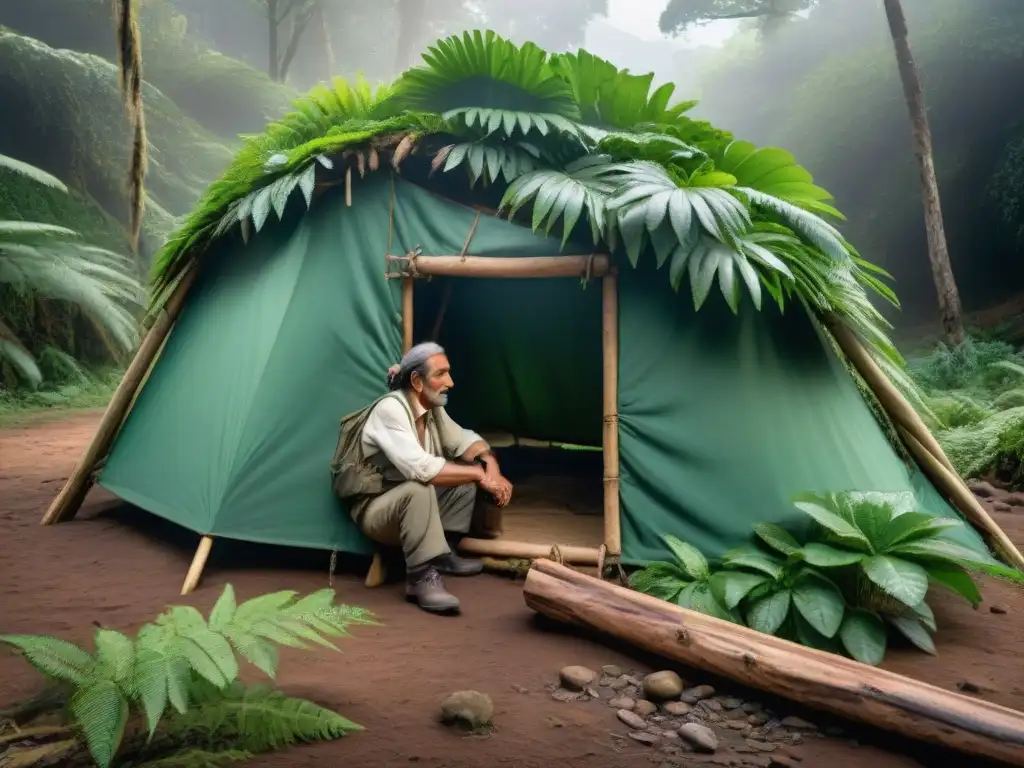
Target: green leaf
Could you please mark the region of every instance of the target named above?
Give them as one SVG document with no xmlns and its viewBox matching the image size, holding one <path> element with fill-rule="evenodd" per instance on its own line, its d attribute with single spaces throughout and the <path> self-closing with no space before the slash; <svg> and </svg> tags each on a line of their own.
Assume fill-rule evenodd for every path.
<svg viewBox="0 0 1024 768">
<path fill-rule="evenodd" d="M 55 680 L 64 681 L 77 685 L 82 685 L 92 672 L 95 662 L 94 658 L 89 652 L 74 644 L 60 639 L 44 636 L 20 635 L 0 635 L 0 641 L 19 649 L 30 664 L 43 674 Z"/>
<path fill-rule="evenodd" d="M 932 539 L 905 543 L 894 548 L 891 553 L 921 561 L 954 563 L 968 569 L 1011 581 L 1018 584 L 1024 584 L 1024 573 L 1016 569 L 1005 566 L 991 558 L 982 555 L 953 542 L 940 539 Z"/>
<path fill-rule="evenodd" d="M 753 526 L 755 534 L 770 547 L 785 555 L 789 555 L 801 548 L 800 544 L 787 530 L 778 525 L 769 523 L 758 523 Z"/>
<path fill-rule="evenodd" d="M 882 555 L 876 555 L 862 561 L 861 566 L 866 576 L 886 593 L 902 602 L 909 607 L 917 605 L 924 600 L 928 589 L 928 574 L 920 565 L 897 557 Z"/>
<path fill-rule="evenodd" d="M 925 563 L 924 567 L 929 577 L 934 581 L 960 595 L 970 602 L 972 606 L 976 607 L 982 603 L 982 596 L 980 591 L 968 573 L 956 565 L 937 563 Z"/>
<path fill-rule="evenodd" d="M 807 563 L 816 567 L 825 568 L 841 567 L 855 564 L 860 562 L 865 558 L 865 554 L 841 549 L 822 543 L 812 542 L 804 546 L 801 551 Z"/>
<path fill-rule="evenodd" d="M 937 632 L 937 625 L 933 611 L 927 603 L 923 601 L 911 609 L 922 624 L 932 632 Z"/>
<path fill-rule="evenodd" d="M 231 584 L 227 584 L 214 606 L 211 612 L 208 624 L 209 628 L 216 632 L 221 632 L 230 624 L 234 617 L 237 605 L 236 600 L 235 593 Z"/>
<path fill-rule="evenodd" d="M 703 555 L 698 549 L 670 534 L 663 534 L 662 539 L 677 560 L 683 572 L 693 580 L 703 580 L 709 576 L 709 569 L 707 561 Z"/>
<path fill-rule="evenodd" d="M 695 584 L 689 599 L 692 608 L 704 614 L 727 621 L 736 622 L 737 618 L 731 611 L 719 603 L 713 594 L 708 583 Z"/>
<path fill-rule="evenodd" d="M 796 640 L 801 644 L 814 649 L 832 653 L 841 653 L 841 645 L 836 637 L 829 638 L 823 635 L 807 622 L 800 613 L 795 611 L 790 613 L 791 624 L 795 632 Z"/>
<path fill-rule="evenodd" d="M 795 501 L 795 506 L 813 519 L 820 525 L 838 538 L 846 545 L 867 552 L 871 552 L 871 545 L 862 532 L 834 512 L 826 508 L 816 501 L 804 500 Z"/>
<path fill-rule="evenodd" d="M 630 578 L 630 584 L 634 590 L 671 602 L 675 600 L 679 593 L 690 581 L 678 566 L 672 563 L 662 562 L 651 562 L 644 569 L 634 572 Z"/>
<path fill-rule="evenodd" d="M 927 629 L 917 616 L 911 613 L 901 616 L 888 616 L 888 621 L 895 627 L 914 645 L 921 650 L 932 655 L 936 655 L 936 649 L 932 638 Z"/>
<path fill-rule="evenodd" d="M 746 619 L 749 627 L 766 634 L 774 635 L 784 623 L 788 615 L 791 601 L 791 592 L 787 589 L 781 589 L 752 603 L 747 611 Z"/>
<path fill-rule="evenodd" d="M 921 512 L 908 512 L 893 518 L 886 527 L 882 539 L 882 545 L 887 550 L 897 545 L 925 539 L 942 534 L 946 530 L 962 527 L 962 523 L 956 519 L 935 517 Z"/>
<path fill-rule="evenodd" d="M 100 768 L 108 768 L 113 761 L 121 742 L 129 712 L 128 703 L 113 681 L 102 679 L 96 679 L 77 689 L 71 699 L 70 707 L 76 722 L 83 734 L 90 753 Z"/>
<path fill-rule="evenodd" d="M 796 580 L 792 589 L 792 601 L 795 608 L 813 628 L 827 638 L 833 638 L 842 623 L 845 610 L 845 601 L 837 587 L 825 578 L 806 574 Z"/>
<path fill-rule="evenodd" d="M 860 662 L 868 665 L 877 666 L 883 661 L 887 645 L 887 636 L 885 624 L 877 614 L 857 609 L 852 609 L 846 613 L 838 634 L 844 647 L 851 657 Z"/>
<path fill-rule="evenodd" d="M 735 608 L 752 590 L 768 581 L 766 576 L 738 571 L 721 571 L 712 575 L 709 580 L 709 584 L 712 594 L 720 604 L 731 610 Z"/>
<path fill-rule="evenodd" d="M 168 703 L 169 685 L 168 681 L 172 673 L 172 661 L 165 631 L 156 625 L 147 624 L 140 630 L 136 640 L 136 656 L 133 674 L 133 689 L 135 697 L 141 702 L 146 718 L 150 737 L 154 734 Z"/>
<path fill-rule="evenodd" d="M 781 578 L 783 571 L 783 566 L 780 560 L 753 547 L 743 546 L 726 552 L 722 557 L 722 562 L 729 568 L 747 568 L 761 572 L 775 580 Z"/>
<path fill-rule="evenodd" d="M 122 633 L 110 629 L 98 628 L 94 635 L 94 642 L 96 649 L 97 673 L 115 683 L 122 692 L 129 694 L 132 688 L 135 663 L 135 649 L 133 641 Z"/>
</svg>

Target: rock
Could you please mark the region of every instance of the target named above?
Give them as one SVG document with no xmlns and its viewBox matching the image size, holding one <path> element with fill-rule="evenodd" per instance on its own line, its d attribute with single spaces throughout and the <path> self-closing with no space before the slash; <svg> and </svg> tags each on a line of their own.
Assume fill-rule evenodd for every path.
<svg viewBox="0 0 1024 768">
<path fill-rule="evenodd" d="M 512 689 L 519 693 L 524 694 L 528 694 L 530 693 L 529 689 L 523 686 L 512 684 Z"/>
<path fill-rule="evenodd" d="M 595 699 L 599 699 L 600 695 L 599 690 L 591 686 L 586 686 L 582 691 L 588 696 Z"/>
<path fill-rule="evenodd" d="M 606 676 L 602 676 L 597 684 L 602 687 L 610 687 L 615 678 Z"/>
<path fill-rule="evenodd" d="M 554 691 L 551 694 L 552 699 L 562 702 L 573 702 L 578 701 L 585 696 L 582 692 L 570 691 L 563 688 L 559 688 Z"/>
<path fill-rule="evenodd" d="M 609 702 L 609 706 L 621 710 L 633 711 L 636 706 L 636 702 L 632 699 L 627 697 L 619 697 L 613 699 Z"/>
<path fill-rule="evenodd" d="M 652 673 L 646 676 L 643 681 L 643 689 L 647 698 L 658 701 L 665 701 L 679 698 L 684 689 L 683 681 L 677 673 L 669 670 Z"/>
<path fill-rule="evenodd" d="M 606 665 L 601 668 L 603 674 L 608 677 L 612 678 L 616 678 L 621 676 L 624 674 L 622 669 L 615 665 Z"/>
<path fill-rule="evenodd" d="M 687 723 L 680 728 L 678 732 L 680 737 L 689 744 L 697 751 L 707 753 L 713 753 L 717 751 L 718 747 L 718 739 L 712 730 L 706 726 L 695 723 Z"/>
<path fill-rule="evenodd" d="M 725 721 L 725 726 L 733 730 L 742 730 L 745 728 L 750 727 L 746 721 L 730 720 Z"/>
<path fill-rule="evenodd" d="M 710 698 L 715 695 L 715 689 L 709 685 L 700 685 L 683 691 L 680 696 L 680 700 L 689 704 L 693 704 Z"/>
<path fill-rule="evenodd" d="M 746 739 L 746 744 L 757 751 L 766 753 L 773 752 L 776 748 L 776 744 L 767 743 L 749 738 Z"/>
<path fill-rule="evenodd" d="M 629 682 L 624 676 L 612 680 L 608 687 L 616 691 L 621 691 L 629 687 Z"/>
<path fill-rule="evenodd" d="M 801 718 L 794 716 L 789 716 L 782 719 L 781 724 L 783 727 L 798 730 L 817 730 L 817 726 Z"/>
<path fill-rule="evenodd" d="M 968 484 L 969 489 L 978 497 L 988 499 L 997 496 L 999 492 L 994 486 L 987 482 L 983 481 L 973 481 Z"/>
<path fill-rule="evenodd" d="M 700 701 L 699 706 L 708 711 L 717 712 L 721 712 L 722 708 L 721 703 L 712 699 Z"/>
<path fill-rule="evenodd" d="M 733 697 L 729 697 L 722 700 L 721 703 L 726 710 L 740 709 L 744 703 L 742 699 Z"/>
<path fill-rule="evenodd" d="M 657 712 L 657 706 L 651 702 L 646 700 L 637 700 L 633 711 L 642 717 L 647 717 Z"/>
<path fill-rule="evenodd" d="M 569 690 L 576 691 L 580 691 L 594 682 L 597 677 L 596 673 L 591 669 L 581 666 L 568 666 L 561 669 L 559 673 L 559 677 L 563 687 Z"/>
<path fill-rule="evenodd" d="M 746 702 L 742 705 L 742 709 L 749 714 L 758 713 L 763 710 L 763 705 L 758 702 Z"/>
<path fill-rule="evenodd" d="M 751 724 L 757 726 L 765 725 L 769 719 L 766 713 L 762 712 L 754 712 L 748 716 L 747 721 Z"/>
<path fill-rule="evenodd" d="M 673 701 L 664 705 L 664 711 L 669 715 L 677 717 L 689 714 L 693 708 L 690 704 L 680 701 Z"/>
<path fill-rule="evenodd" d="M 643 718 L 629 710 L 621 709 L 616 712 L 618 719 L 629 727 L 635 730 L 642 731 L 646 729 L 647 725 Z"/>
<path fill-rule="evenodd" d="M 1003 615 L 1007 613 L 1008 609 L 1004 606 L 1000 605 L 992 605 L 989 610 L 993 614 Z"/>
<path fill-rule="evenodd" d="M 652 746 L 658 743 L 660 736 L 647 732 L 637 732 L 633 731 L 628 734 L 629 737 L 638 742 L 650 746 Z"/>
<path fill-rule="evenodd" d="M 452 694 L 441 703 L 441 721 L 448 724 L 457 724 L 473 729 L 479 728 L 490 723 L 493 716 L 493 703 L 488 695 L 473 690 L 456 692 Z"/>
<path fill-rule="evenodd" d="M 969 681 L 964 681 L 957 684 L 957 686 L 962 692 L 976 694 L 981 692 L 981 687 L 976 684 Z"/>
<path fill-rule="evenodd" d="M 1014 507 L 1007 503 L 999 501 L 991 502 L 990 505 L 993 511 L 1000 513 L 1009 513 L 1013 511 Z"/>
</svg>

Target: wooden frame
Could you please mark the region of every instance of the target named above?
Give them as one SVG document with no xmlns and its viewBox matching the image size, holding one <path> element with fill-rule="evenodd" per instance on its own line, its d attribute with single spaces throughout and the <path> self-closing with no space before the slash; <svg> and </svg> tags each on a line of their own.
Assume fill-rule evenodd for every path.
<svg viewBox="0 0 1024 768">
<path fill-rule="evenodd" d="M 388 256 L 389 262 L 404 262 L 405 271 L 387 276 L 402 279 L 402 325 L 403 353 L 411 348 L 414 330 L 414 281 L 415 277 L 514 278 L 538 279 L 573 277 L 602 277 L 603 453 L 604 458 L 603 497 L 604 544 L 598 549 L 557 543 L 541 544 L 503 539 L 490 540 L 465 537 L 459 542 L 459 550 L 468 554 L 500 558 L 534 559 L 549 556 L 556 550 L 564 562 L 586 566 L 597 566 L 602 572 L 607 557 L 617 557 L 621 554 L 618 485 L 618 323 L 617 276 L 606 254 L 527 257 L 449 255 L 425 256 L 414 251 L 406 256 Z M 364 582 L 367 587 L 377 587 L 385 583 L 387 575 L 382 551 L 377 548 Z"/>
</svg>

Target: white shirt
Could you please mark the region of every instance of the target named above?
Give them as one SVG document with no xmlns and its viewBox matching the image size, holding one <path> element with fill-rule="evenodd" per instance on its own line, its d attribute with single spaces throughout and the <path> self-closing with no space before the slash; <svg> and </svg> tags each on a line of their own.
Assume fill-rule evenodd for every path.
<svg viewBox="0 0 1024 768">
<path fill-rule="evenodd" d="M 433 480 L 447 462 L 440 454 L 440 446 L 435 446 L 431 430 L 425 430 L 425 445 L 420 443 L 418 434 L 410 419 L 410 413 L 417 424 L 421 423 L 428 411 L 416 400 L 411 401 L 399 392 L 395 395 L 384 398 L 372 411 L 365 425 L 361 439 L 367 458 L 381 451 L 405 478 L 426 484 Z M 476 432 L 456 426 L 463 433 L 454 451 L 454 456 L 461 456 L 473 443 L 483 440 Z"/>
</svg>

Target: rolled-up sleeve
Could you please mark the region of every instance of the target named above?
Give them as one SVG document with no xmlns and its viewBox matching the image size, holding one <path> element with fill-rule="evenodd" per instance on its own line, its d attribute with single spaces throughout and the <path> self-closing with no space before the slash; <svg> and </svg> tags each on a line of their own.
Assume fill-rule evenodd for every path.
<svg viewBox="0 0 1024 768">
<path fill-rule="evenodd" d="M 420 445 L 411 422 L 409 414 L 403 405 L 395 398 L 386 398 L 378 404 L 370 415 L 364 428 L 363 439 L 366 445 L 382 452 L 406 479 L 428 484 L 442 470 L 446 463 L 444 458 L 431 455 Z"/>
</svg>

